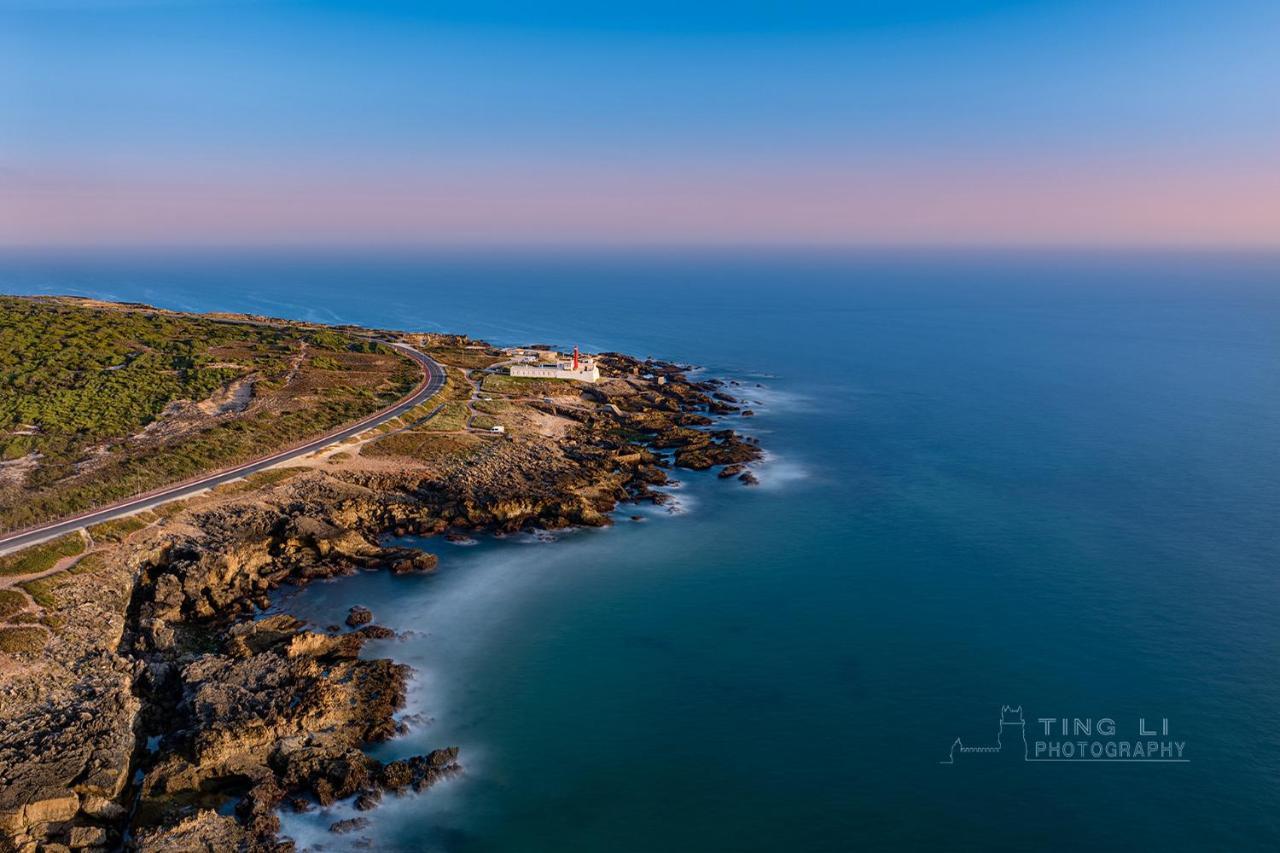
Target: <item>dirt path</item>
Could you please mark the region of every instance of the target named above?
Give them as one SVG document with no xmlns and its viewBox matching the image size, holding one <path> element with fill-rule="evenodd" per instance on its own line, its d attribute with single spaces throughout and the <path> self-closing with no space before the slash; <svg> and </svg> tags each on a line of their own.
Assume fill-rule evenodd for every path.
<svg viewBox="0 0 1280 853">
<path fill-rule="evenodd" d="M 465 370 L 462 375 L 471 388 L 471 392 L 466 402 L 466 407 L 468 414 L 465 424 L 467 430 L 475 430 L 473 423 L 475 419 L 479 414 L 475 408 L 475 404 L 479 399 L 481 383 L 474 381 Z"/>
<path fill-rule="evenodd" d="M 301 367 L 306 355 L 307 349 L 307 341 L 301 341 L 299 351 L 292 361 L 290 370 L 283 380 L 282 387 L 286 387 L 293 381 Z"/>
<path fill-rule="evenodd" d="M 70 568 L 95 550 L 95 543 L 86 529 L 78 531 L 86 544 L 85 550 L 79 554 L 61 558 L 50 568 L 40 572 L 17 575 L 11 575 L 0 577 L 0 590 L 20 585 L 29 581 L 36 580 L 53 575 Z M 26 595 L 25 591 L 19 587 L 19 591 Z"/>
</svg>

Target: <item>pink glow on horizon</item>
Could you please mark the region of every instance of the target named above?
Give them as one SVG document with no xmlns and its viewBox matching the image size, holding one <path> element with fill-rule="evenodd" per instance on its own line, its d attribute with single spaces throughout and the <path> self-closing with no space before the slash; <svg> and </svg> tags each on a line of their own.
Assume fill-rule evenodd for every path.
<svg viewBox="0 0 1280 853">
<path fill-rule="evenodd" d="M 878 170 L 864 174 L 834 172 L 679 174 L 519 171 L 480 175 L 327 177 L 262 175 L 213 180 L 134 177 L 0 177 L 0 246 L 166 244 L 417 244 L 592 243 L 606 245 L 732 243 L 786 244 L 1103 245 L 1280 246 L 1280 169 L 1243 167 L 1191 174 L 1184 169 L 1153 167 L 1143 170 L 989 168 L 961 171 Z"/>
</svg>

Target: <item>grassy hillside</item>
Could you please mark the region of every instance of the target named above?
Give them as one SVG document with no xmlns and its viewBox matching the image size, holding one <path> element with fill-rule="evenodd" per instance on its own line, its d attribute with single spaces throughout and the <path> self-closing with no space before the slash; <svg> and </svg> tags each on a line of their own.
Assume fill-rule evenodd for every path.
<svg viewBox="0 0 1280 853">
<path fill-rule="evenodd" d="M 358 335 L 307 325 L 253 323 L 68 299 L 0 297 L 0 528 L 18 526 L 43 518 L 71 513 L 284 447 L 379 409 L 411 389 L 421 374 L 407 359 Z"/>
</svg>

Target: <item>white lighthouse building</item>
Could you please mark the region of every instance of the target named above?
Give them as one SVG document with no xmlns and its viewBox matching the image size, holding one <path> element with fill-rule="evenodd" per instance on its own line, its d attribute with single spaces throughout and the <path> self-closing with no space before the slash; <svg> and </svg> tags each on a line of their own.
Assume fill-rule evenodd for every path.
<svg viewBox="0 0 1280 853">
<path fill-rule="evenodd" d="M 557 354 L 553 361 L 529 363 L 513 364 L 509 367 L 509 374 L 514 377 L 564 379 L 593 383 L 600 379 L 600 372 L 593 358 L 582 355 L 575 345 L 571 358 L 562 358 Z"/>
</svg>

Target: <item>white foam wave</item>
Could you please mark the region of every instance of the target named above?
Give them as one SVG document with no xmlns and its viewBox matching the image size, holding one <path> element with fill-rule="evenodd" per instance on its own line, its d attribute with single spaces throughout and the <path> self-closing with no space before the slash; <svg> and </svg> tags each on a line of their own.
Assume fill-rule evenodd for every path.
<svg viewBox="0 0 1280 853">
<path fill-rule="evenodd" d="M 748 466 L 757 476 L 760 482 L 758 488 L 765 490 L 772 490 L 784 488 L 799 481 L 809 479 L 813 474 L 804 464 L 791 458 L 783 457 L 771 451 L 765 451 L 761 460 Z"/>
<path fill-rule="evenodd" d="M 662 503 L 652 505 L 658 514 L 675 515 L 685 515 L 693 511 L 697 505 L 697 498 L 687 491 L 683 490 L 683 484 L 674 484 L 676 485 L 657 488 L 653 490 L 668 496 Z"/>
<path fill-rule="evenodd" d="M 758 417 L 775 411 L 780 412 L 813 411 L 818 407 L 817 400 L 805 394 L 754 383 L 739 389 L 739 393 L 732 395 L 740 398 L 744 406 L 753 409 Z"/>
<path fill-rule="evenodd" d="M 417 793 L 410 790 L 398 794 L 386 793 L 376 809 L 365 813 L 355 809 L 353 798 L 299 814 L 288 810 L 281 810 L 281 834 L 293 839 L 299 853 L 354 849 L 352 844 L 362 837 L 374 842 L 371 849 L 384 849 L 377 843 L 387 831 L 410 824 L 421 824 L 425 810 L 438 815 L 456 811 L 462 804 L 458 793 L 467 772 L 464 768 L 463 774 L 444 779 L 432 785 L 428 791 Z M 359 817 L 367 818 L 371 825 L 346 834 L 334 834 L 327 829 L 335 822 Z M 475 767 L 480 757 L 478 749 L 468 751 L 469 767 Z"/>
</svg>

